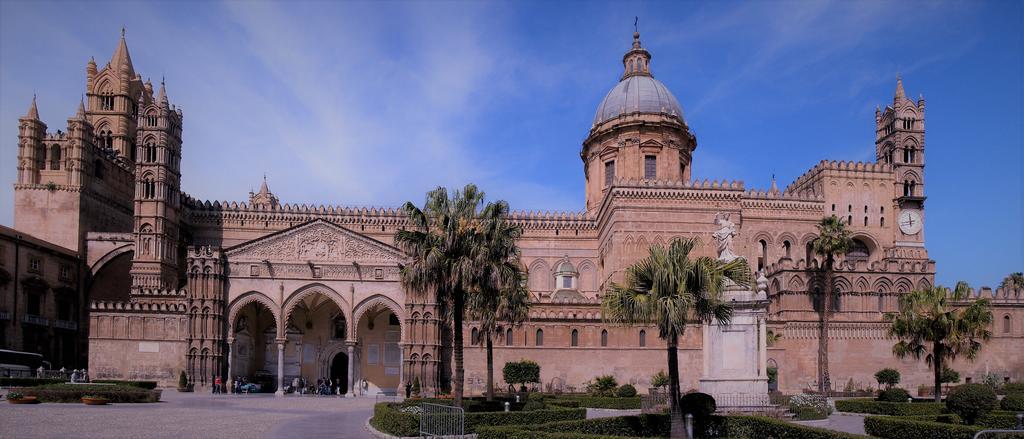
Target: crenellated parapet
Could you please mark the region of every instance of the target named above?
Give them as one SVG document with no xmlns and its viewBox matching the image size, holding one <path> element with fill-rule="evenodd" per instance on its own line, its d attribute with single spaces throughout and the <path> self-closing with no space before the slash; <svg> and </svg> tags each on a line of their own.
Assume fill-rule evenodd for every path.
<svg viewBox="0 0 1024 439">
<path fill-rule="evenodd" d="M 823 172 L 830 171 L 834 171 L 839 173 L 838 175 L 844 177 L 857 177 L 864 178 L 877 177 L 877 174 L 892 174 L 893 169 L 892 165 L 872 162 L 823 160 L 806 172 L 785 188 L 784 192 L 794 193 L 795 192 L 803 192 L 811 188 L 814 182 L 818 180 Z M 820 196 L 817 192 L 812 190 L 813 194 Z"/>
<path fill-rule="evenodd" d="M 139 313 L 183 313 L 187 310 L 184 302 L 180 300 L 176 302 L 150 302 L 116 301 L 97 300 L 91 302 L 89 307 L 90 311 L 99 312 L 116 312 Z M 184 299 L 186 292 L 182 290 L 180 291 L 166 291 L 155 294 L 167 298 L 171 298 Z"/>
<path fill-rule="evenodd" d="M 971 288 L 964 302 L 972 302 L 981 299 L 986 299 L 995 304 L 1024 304 L 1024 289 L 997 288 L 994 290 L 989 287 L 981 287 L 977 289 Z M 948 290 L 948 295 L 952 295 L 952 290 Z"/>
</svg>

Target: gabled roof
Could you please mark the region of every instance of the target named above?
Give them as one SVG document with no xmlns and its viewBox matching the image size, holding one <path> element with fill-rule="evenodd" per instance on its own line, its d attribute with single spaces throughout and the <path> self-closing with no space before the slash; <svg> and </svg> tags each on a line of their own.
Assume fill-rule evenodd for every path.
<svg viewBox="0 0 1024 439">
<path fill-rule="evenodd" d="M 225 249 L 224 254 L 230 260 L 261 262 L 282 262 L 335 263 L 398 264 L 405 260 L 405 254 L 397 248 L 356 232 L 324 219 L 316 219 L 236 246 Z"/>
</svg>

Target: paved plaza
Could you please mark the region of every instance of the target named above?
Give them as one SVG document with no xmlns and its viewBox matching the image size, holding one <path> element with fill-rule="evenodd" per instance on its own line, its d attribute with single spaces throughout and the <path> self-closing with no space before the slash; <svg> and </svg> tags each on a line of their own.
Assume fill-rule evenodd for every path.
<svg viewBox="0 0 1024 439">
<path fill-rule="evenodd" d="M 222 395 L 179 393 L 174 390 L 164 390 L 161 404 L 118 404 L 106 406 L 86 406 L 82 404 L 62 404 L 14 405 L 0 401 L 0 438 L 259 438 L 370 438 L 365 428 L 366 421 L 372 414 L 374 398 L 304 397 L 290 396 L 278 399 L 272 395 Z"/>
</svg>

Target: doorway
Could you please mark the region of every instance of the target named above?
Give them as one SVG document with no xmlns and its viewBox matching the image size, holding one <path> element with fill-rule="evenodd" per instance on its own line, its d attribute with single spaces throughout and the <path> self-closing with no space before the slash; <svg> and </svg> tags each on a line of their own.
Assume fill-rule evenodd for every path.
<svg viewBox="0 0 1024 439">
<path fill-rule="evenodd" d="M 348 379 L 348 362 L 349 360 L 347 354 L 339 352 L 332 358 L 330 369 L 330 379 L 341 389 L 343 394 L 349 390 Z"/>
</svg>

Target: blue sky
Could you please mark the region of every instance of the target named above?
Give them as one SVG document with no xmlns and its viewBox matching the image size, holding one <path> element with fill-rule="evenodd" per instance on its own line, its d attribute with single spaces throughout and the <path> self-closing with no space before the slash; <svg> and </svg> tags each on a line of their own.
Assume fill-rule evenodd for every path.
<svg viewBox="0 0 1024 439">
<path fill-rule="evenodd" d="M 492 197 L 508 199 L 515 209 L 582 210 L 584 178 L 578 153 L 598 103 L 621 75 L 621 56 L 630 45 L 634 16 L 639 16 L 643 44 L 653 54 L 652 71 L 675 93 L 698 140 L 694 177 L 743 180 L 747 187 L 767 187 L 774 173 L 783 187 L 822 159 L 873 160 L 874 107 L 891 103 L 897 72 L 902 72 L 908 95 L 927 99 L 926 237 L 930 254 L 938 262 L 938 282 L 948 284 L 963 278 L 975 285 L 994 285 L 1009 272 L 1024 270 L 1022 143 L 1024 2 L 980 2 L 782 1 L 732 2 L 486 2 L 221 2 L 57 2 L 3 1 L 0 12 L 0 224 L 12 225 L 18 116 L 24 115 L 34 90 L 49 130 L 63 129 L 84 90 L 86 61 L 93 55 L 101 66 L 110 58 L 123 24 L 136 70 L 156 83 L 165 75 L 169 97 L 184 110 L 183 187 L 199 199 L 244 200 L 266 171 L 271 188 L 284 202 L 392 206 L 421 198 L 430 187 L 476 182 Z"/>
</svg>

